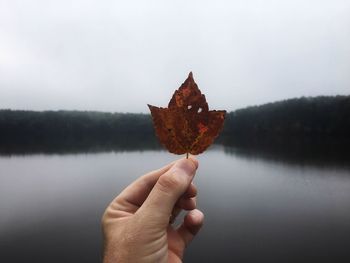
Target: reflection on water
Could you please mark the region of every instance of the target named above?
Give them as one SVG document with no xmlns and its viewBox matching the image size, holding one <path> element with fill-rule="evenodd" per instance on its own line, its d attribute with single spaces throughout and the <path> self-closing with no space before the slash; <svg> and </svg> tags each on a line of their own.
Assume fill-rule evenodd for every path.
<svg viewBox="0 0 350 263">
<path fill-rule="evenodd" d="M 327 167 L 331 166 L 340 167 L 345 167 L 350 168 L 350 140 L 338 140 L 334 138 L 295 138 L 291 137 L 285 138 L 273 138 L 269 137 L 253 138 L 238 138 L 222 137 L 220 139 L 220 143 L 225 146 L 225 153 L 236 155 L 251 159 L 264 159 L 265 161 L 282 162 L 291 165 L 313 165 L 319 167 Z"/>
<path fill-rule="evenodd" d="M 0 155 L 4 155 L 6 156 L 19 154 L 23 155 L 40 153 L 49 154 L 60 154 L 83 153 L 93 153 L 115 151 L 119 152 L 124 151 L 145 150 L 160 149 L 160 145 L 154 135 L 138 133 L 140 134 L 119 134 L 113 139 L 107 137 L 103 138 L 82 137 L 78 138 L 69 138 L 57 140 L 53 139 L 44 139 L 40 141 L 36 140 L 24 139 L 21 141 L 1 141 L 0 137 Z"/>
<path fill-rule="evenodd" d="M 186 254 L 186 262 L 350 262 L 350 252 L 347 247 L 350 242 L 350 171 L 347 158 L 340 154 L 322 154 L 322 149 L 310 154 L 314 146 L 305 149 L 289 146 L 283 153 L 282 146 L 269 147 L 241 145 L 226 142 L 226 146 L 215 146 L 209 151 L 199 156 L 200 167 L 196 177 L 196 183 L 199 189 L 198 204 L 206 216 L 205 226 Z M 128 184 L 142 174 L 174 160 L 179 157 L 159 150 L 156 141 L 139 150 L 126 138 L 121 144 L 107 145 L 96 144 L 88 146 L 72 147 L 65 151 L 63 146 L 56 148 L 39 147 L 29 152 L 38 154 L 30 154 L 22 147 L 1 147 L 0 170 L 0 262 L 99 262 L 101 245 L 100 218 L 107 203 Z M 135 143 L 150 143 L 145 139 L 141 139 Z"/>
<path fill-rule="evenodd" d="M 253 138 L 222 136 L 215 143 L 224 146 L 225 153 L 252 159 L 263 159 L 270 162 L 282 162 L 291 165 L 313 165 L 319 167 L 326 166 L 345 167 L 350 168 L 350 140 L 338 140 L 335 138 L 296 138 L 272 137 Z M 19 141 L 0 141 L 0 156 L 23 155 L 42 153 L 43 154 L 68 154 L 112 152 L 147 150 L 159 150 L 163 149 L 154 134 L 141 134 L 120 134 L 113 139 L 109 138 L 95 138 L 83 137 L 74 139 L 70 138 L 59 140 L 51 140 L 33 141 L 29 140 Z"/>
</svg>

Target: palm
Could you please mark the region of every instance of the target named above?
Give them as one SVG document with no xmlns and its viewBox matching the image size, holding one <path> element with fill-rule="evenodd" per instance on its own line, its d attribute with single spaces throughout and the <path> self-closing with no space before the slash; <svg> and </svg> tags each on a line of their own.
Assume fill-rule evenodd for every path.
<svg viewBox="0 0 350 263">
<path fill-rule="evenodd" d="M 183 239 L 175 229 L 171 226 L 169 226 L 167 231 L 168 245 L 168 254 L 169 262 L 171 263 L 182 262 L 183 252 L 184 252 L 185 244 Z"/>
</svg>

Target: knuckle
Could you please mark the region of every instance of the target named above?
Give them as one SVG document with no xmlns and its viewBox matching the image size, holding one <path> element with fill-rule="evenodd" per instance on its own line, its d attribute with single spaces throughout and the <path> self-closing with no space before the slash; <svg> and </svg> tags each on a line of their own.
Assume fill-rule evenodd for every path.
<svg viewBox="0 0 350 263">
<path fill-rule="evenodd" d="M 105 225 L 107 218 L 106 211 L 105 211 L 100 219 L 100 223 L 102 226 Z"/>
<path fill-rule="evenodd" d="M 107 222 L 110 216 L 108 215 L 110 214 L 109 210 L 110 210 L 109 206 L 108 206 L 103 213 L 101 218 L 100 219 L 102 225 L 105 225 Z"/>
<path fill-rule="evenodd" d="M 184 183 L 179 176 L 176 175 L 176 173 L 171 173 L 173 174 L 161 176 L 158 181 L 160 188 L 166 191 L 176 188 L 177 188 L 181 187 Z"/>
<path fill-rule="evenodd" d="M 109 224 L 111 220 L 111 213 L 109 208 L 107 208 L 104 212 L 101 218 L 100 219 L 100 223 L 103 228 L 107 227 Z"/>
</svg>

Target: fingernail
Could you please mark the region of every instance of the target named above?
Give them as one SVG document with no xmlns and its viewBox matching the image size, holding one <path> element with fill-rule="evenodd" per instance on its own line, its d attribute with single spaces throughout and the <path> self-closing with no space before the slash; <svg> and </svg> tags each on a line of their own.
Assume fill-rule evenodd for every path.
<svg viewBox="0 0 350 263">
<path fill-rule="evenodd" d="M 199 164 L 197 159 L 193 156 L 191 156 L 187 159 L 191 161 L 192 161 L 196 168 L 197 169 Z"/>
<path fill-rule="evenodd" d="M 182 159 L 178 161 L 175 166 L 176 166 L 177 169 L 180 169 L 184 171 L 187 175 L 192 176 L 197 168 L 196 163 L 189 159 Z"/>
</svg>

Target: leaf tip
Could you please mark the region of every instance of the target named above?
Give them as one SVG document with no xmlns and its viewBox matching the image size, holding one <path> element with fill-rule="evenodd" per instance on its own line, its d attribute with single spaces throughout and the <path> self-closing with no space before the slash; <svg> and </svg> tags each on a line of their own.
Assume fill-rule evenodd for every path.
<svg viewBox="0 0 350 263">
<path fill-rule="evenodd" d="M 151 110 L 155 108 L 155 106 L 148 104 L 147 105 L 150 111 L 153 111 Z"/>
</svg>

